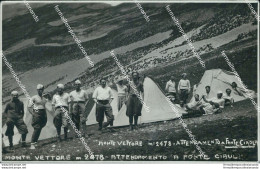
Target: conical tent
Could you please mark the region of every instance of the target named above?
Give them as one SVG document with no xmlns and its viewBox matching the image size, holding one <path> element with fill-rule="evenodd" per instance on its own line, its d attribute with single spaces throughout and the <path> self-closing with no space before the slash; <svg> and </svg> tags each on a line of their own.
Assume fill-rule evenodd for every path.
<svg viewBox="0 0 260 169">
<path fill-rule="evenodd" d="M 113 112 L 113 114 L 115 117 L 118 113 L 118 98 L 117 91 L 116 91 L 112 89 L 112 93 L 114 98 L 111 103 L 112 110 Z M 94 104 L 93 109 L 92 107 L 91 111 L 88 116 L 88 121 L 87 119 L 86 125 L 90 125 L 97 124 L 96 117 L 95 112 L 96 114 L 96 104 Z M 106 117 L 105 120 L 106 122 Z"/>
<path fill-rule="evenodd" d="M 47 118 L 48 118 L 46 126 L 42 129 L 41 134 L 39 140 L 47 139 L 48 138 L 55 137 L 57 133 L 56 134 L 56 130 L 53 124 L 53 116 L 52 107 L 50 102 L 47 102 L 46 107 Z M 24 121 L 27 126 L 28 132 L 26 139 L 26 142 L 30 142 L 34 130 L 31 124 L 32 120 L 32 116 L 29 112 L 27 108 L 28 106 L 28 99 L 26 98 L 22 98 L 20 99 L 24 104 L 25 113 L 24 117 Z M 18 144 L 21 138 L 21 136 L 18 131 L 16 127 L 14 129 L 13 143 L 14 145 Z M 6 135 L 3 139 L 4 144 L 7 146 L 9 145 L 8 138 Z M 2 129 L 3 134 L 5 133 L 7 128 L 6 124 L 5 124 Z"/>
<path fill-rule="evenodd" d="M 166 97 L 161 90 L 157 85 L 151 78 L 147 77 L 146 77 L 143 84 L 144 86 L 144 102 L 149 109 L 149 111 L 146 110 L 144 106 L 143 105 L 142 111 L 142 115 L 139 119 L 139 123 L 147 123 L 161 121 L 170 120 L 175 119 L 179 117 L 178 115 L 181 115 L 186 113 L 184 110 L 177 106 L 173 104 L 174 107 L 177 112 L 174 112 L 168 101 L 167 102 Z M 126 105 L 124 105 L 121 109 L 116 117 L 115 116 L 114 126 L 122 126 L 129 125 L 129 120 L 127 116 L 126 115 Z"/>
<path fill-rule="evenodd" d="M 227 88 L 231 89 L 231 95 L 234 99 L 234 102 L 237 102 L 246 99 L 248 95 L 255 96 L 255 92 L 251 90 L 248 90 L 247 94 L 245 91 L 243 94 L 243 96 L 240 96 L 231 86 L 232 82 L 236 82 L 238 88 L 243 89 L 243 88 L 240 81 L 238 79 L 234 74 L 234 73 L 220 69 L 213 69 L 209 70 L 206 70 L 195 92 L 195 94 L 199 94 L 199 95 L 201 99 L 202 95 L 206 95 L 206 91 L 205 88 L 206 86 L 210 86 L 211 90 L 209 94 L 209 98 L 216 97 L 218 91 L 222 91 L 224 94 Z"/>
</svg>

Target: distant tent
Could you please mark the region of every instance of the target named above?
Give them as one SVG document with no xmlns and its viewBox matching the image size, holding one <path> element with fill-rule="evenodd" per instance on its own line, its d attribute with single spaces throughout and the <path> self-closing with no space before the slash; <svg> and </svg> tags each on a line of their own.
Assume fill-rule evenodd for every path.
<svg viewBox="0 0 260 169">
<path fill-rule="evenodd" d="M 95 112 L 96 114 L 96 105 L 95 103 L 91 110 L 88 116 L 88 121 L 87 119 L 86 125 L 90 125 L 97 124 L 96 117 Z M 113 115 L 116 116 L 118 113 L 118 105 L 117 107 L 118 98 L 117 91 L 113 89 L 112 88 L 112 93 L 114 98 L 111 103 L 112 111 L 113 111 Z M 104 118 L 105 120 L 106 122 L 106 118 Z"/>
<path fill-rule="evenodd" d="M 161 90 L 153 80 L 148 77 L 146 77 L 143 84 L 144 86 L 144 101 L 147 107 L 149 107 L 149 112 L 147 112 L 143 105 L 142 111 L 142 115 L 139 119 L 139 123 L 147 123 L 161 121 L 169 120 L 178 118 L 177 114 L 172 109 L 166 99 L 166 97 Z M 116 117 L 115 116 L 114 126 L 122 126 L 129 125 L 129 121 L 127 116 L 126 115 L 126 105 L 124 105 L 121 109 Z M 178 114 L 181 115 L 186 113 L 184 110 L 175 105 L 174 105 L 176 110 L 178 110 Z"/>
<path fill-rule="evenodd" d="M 220 69 L 213 69 L 209 70 L 206 70 L 195 92 L 195 94 L 199 94 L 200 98 L 204 95 L 206 94 L 205 86 L 210 86 L 211 88 L 211 90 L 209 94 L 209 98 L 216 97 L 217 95 L 217 93 L 220 89 L 224 94 L 227 88 L 231 89 L 231 96 L 233 96 L 235 102 L 237 102 L 246 99 L 250 94 L 254 99 L 255 95 L 255 92 L 251 90 L 248 90 L 247 94 L 243 89 L 241 83 L 238 79 L 234 74 L 234 73 Z M 231 86 L 232 82 L 236 82 L 237 85 L 240 90 L 243 91 L 243 95 L 241 97 Z"/>
<path fill-rule="evenodd" d="M 48 118 L 46 126 L 42 129 L 41 134 L 39 140 L 41 140 L 54 137 L 57 135 L 56 130 L 53 124 L 53 117 L 52 106 L 50 102 L 47 102 L 46 106 L 47 110 L 47 118 Z M 33 128 L 31 124 L 32 120 L 32 116 L 29 112 L 27 108 L 28 104 L 28 99 L 24 98 L 20 98 L 20 99 L 24 104 L 25 113 L 24 118 L 25 124 L 26 124 L 28 129 L 28 133 L 26 138 L 26 142 L 30 142 L 33 132 Z M 13 143 L 14 145 L 18 144 L 21 138 L 21 136 L 18 131 L 16 127 L 14 129 Z M 7 146 L 9 146 L 8 138 L 6 135 L 3 139 L 4 144 Z M 2 129 L 3 134 L 5 134 L 7 128 L 6 124 L 5 124 Z"/>
</svg>

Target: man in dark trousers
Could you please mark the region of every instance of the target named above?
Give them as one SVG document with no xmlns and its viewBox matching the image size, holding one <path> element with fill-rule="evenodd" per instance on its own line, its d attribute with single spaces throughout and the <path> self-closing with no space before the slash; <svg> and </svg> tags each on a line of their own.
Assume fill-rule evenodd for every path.
<svg viewBox="0 0 260 169">
<path fill-rule="evenodd" d="M 18 98 L 18 93 L 17 91 L 13 91 L 11 92 L 12 100 L 6 106 L 6 107 L 4 111 L 4 115 L 5 113 L 7 117 L 6 126 L 7 124 L 7 129 L 5 133 L 6 136 L 8 136 L 10 150 L 13 150 L 13 139 L 14 131 L 14 127 L 15 125 L 21 135 L 22 139 L 21 145 L 23 146 L 21 147 L 26 147 L 26 136 L 28 132 L 28 130 L 26 124 L 25 124 L 23 119 L 24 115 L 24 104 Z"/>
<path fill-rule="evenodd" d="M 185 106 L 183 105 L 186 104 L 190 91 L 191 87 L 190 82 L 187 78 L 187 74 L 185 73 L 182 74 L 182 78 L 179 82 L 178 87 L 178 91 L 180 95 L 180 101 L 181 107 Z"/>
<path fill-rule="evenodd" d="M 105 79 L 101 79 L 100 82 L 100 86 L 98 86 L 95 90 L 93 94 L 93 100 L 95 101 L 96 105 L 96 119 L 99 124 L 99 129 L 97 130 L 102 130 L 103 127 L 106 128 L 108 125 L 113 126 L 113 122 L 114 118 L 112 111 L 112 108 L 110 104 L 113 99 L 112 90 L 111 88 L 106 85 L 106 81 Z M 106 115 L 107 121 L 103 126 L 104 115 Z"/>
<path fill-rule="evenodd" d="M 47 118 L 46 109 L 45 104 L 46 106 L 47 99 L 43 97 L 44 87 L 42 84 L 38 84 L 37 86 L 37 90 L 38 94 L 32 97 L 31 100 L 28 105 L 28 109 L 29 111 L 32 115 L 32 122 L 31 124 L 34 129 L 31 140 L 31 145 L 30 149 L 35 149 L 35 145 L 37 148 L 37 143 L 41 133 L 42 129 L 47 123 Z"/>
<path fill-rule="evenodd" d="M 62 141 L 61 138 L 61 129 L 63 126 L 64 132 L 64 140 L 67 140 L 68 126 L 68 120 L 66 116 L 66 113 L 68 113 L 68 108 L 70 100 L 69 95 L 68 93 L 64 92 L 64 85 L 62 84 L 58 84 L 57 87 L 57 93 L 53 96 L 52 103 L 54 114 L 54 118 L 53 122 L 55 127 L 57 131 L 57 140 L 58 142 Z"/>
<path fill-rule="evenodd" d="M 81 81 L 76 79 L 75 84 L 76 89 L 70 93 L 70 109 L 72 117 L 72 119 L 76 126 L 76 128 L 80 131 L 81 127 L 82 129 L 81 133 L 83 137 L 85 136 L 86 128 L 86 117 L 85 112 L 86 104 L 88 100 L 88 95 L 86 91 L 82 89 L 81 88 Z M 78 137 L 77 133 L 75 137 L 78 138 L 79 136 Z"/>
</svg>

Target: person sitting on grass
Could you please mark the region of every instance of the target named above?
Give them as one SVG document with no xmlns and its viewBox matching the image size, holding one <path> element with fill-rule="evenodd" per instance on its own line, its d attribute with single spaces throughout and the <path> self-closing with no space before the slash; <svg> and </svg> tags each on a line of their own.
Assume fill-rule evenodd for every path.
<svg viewBox="0 0 260 169">
<path fill-rule="evenodd" d="M 249 91 L 246 87 L 244 88 L 238 87 L 237 83 L 236 82 L 232 82 L 231 85 L 232 89 L 234 90 L 234 94 L 237 95 L 242 96 L 248 98 L 256 98 L 256 93 L 254 91 L 250 90 Z"/>
<path fill-rule="evenodd" d="M 225 104 L 225 100 L 222 98 L 223 94 L 223 92 L 222 91 L 218 91 L 217 93 L 217 97 L 214 97 L 210 99 L 207 99 L 205 95 L 202 96 L 204 97 L 202 97 L 205 103 L 212 103 L 210 102 L 214 103 L 217 103 L 219 105 L 220 109 L 223 109 Z"/>
<path fill-rule="evenodd" d="M 218 113 L 222 110 L 219 108 L 219 104 L 218 103 L 211 102 L 203 104 L 200 108 L 201 113 L 204 115 L 210 115 L 216 113 Z"/>
<path fill-rule="evenodd" d="M 196 94 L 196 91 L 198 87 L 199 84 L 195 84 L 193 87 L 193 91 L 191 92 L 193 92 L 193 96 L 197 95 Z"/>
<path fill-rule="evenodd" d="M 190 100 L 192 101 L 190 102 L 183 107 L 185 107 L 187 111 L 194 111 L 199 110 L 199 108 L 201 105 L 202 103 L 200 98 L 199 100 L 199 96 L 200 95 L 196 94 L 194 95 L 194 99 Z"/>
<path fill-rule="evenodd" d="M 224 101 L 225 99 L 225 106 L 229 106 L 229 104 L 232 108 L 233 107 L 234 99 L 231 95 L 231 89 L 228 88 L 227 90 L 226 88 L 226 92 L 223 96 Z"/>
<path fill-rule="evenodd" d="M 205 95 L 206 99 L 209 99 L 209 94 L 211 90 L 211 87 L 210 86 L 206 86 L 205 88 L 206 92 L 206 97 Z"/>
</svg>

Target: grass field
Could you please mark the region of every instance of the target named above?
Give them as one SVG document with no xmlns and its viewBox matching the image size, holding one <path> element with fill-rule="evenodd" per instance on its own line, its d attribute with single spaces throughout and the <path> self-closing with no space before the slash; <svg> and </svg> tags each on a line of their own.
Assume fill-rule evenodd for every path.
<svg viewBox="0 0 260 169">
<path fill-rule="evenodd" d="M 95 156 L 95 161 L 105 160 L 109 161 L 120 160 L 126 160 L 123 155 L 140 155 L 144 157 L 148 155 L 155 157 L 156 155 L 158 160 L 162 160 L 159 155 L 163 156 L 167 161 L 203 161 L 201 160 L 209 161 L 257 161 L 257 145 L 253 145 L 257 139 L 257 113 L 249 100 L 239 102 L 235 103 L 233 108 L 229 107 L 225 108 L 224 112 L 214 115 L 185 118 L 184 121 L 187 125 L 187 128 L 194 134 L 197 141 L 201 141 L 203 145 L 199 145 L 204 152 L 209 158 L 198 158 L 199 153 L 194 145 L 182 145 L 185 141 L 190 141 L 188 135 L 183 128 L 179 120 L 166 121 L 140 125 L 138 129 L 133 131 L 129 131 L 128 127 L 116 128 L 114 133 L 108 130 L 101 132 L 97 131 L 97 125 L 92 125 L 87 128 L 87 134 L 90 136 L 85 140 Z M 15 148 L 15 153 L 3 154 L 3 160 L 7 162 L 11 158 L 22 156 L 29 156 L 31 160 L 36 161 L 40 159 L 45 160 L 59 160 L 63 159 L 72 160 L 91 161 L 86 150 L 79 139 L 73 138 L 74 133 L 70 131 L 69 140 L 58 143 L 54 138 L 40 141 L 37 150 L 29 150 L 29 147 L 21 148 L 18 144 Z M 253 146 L 248 148 L 225 148 L 225 146 L 230 146 L 233 139 L 246 146 Z M 211 145 L 207 145 L 205 141 L 209 141 Z M 135 146 L 128 145 L 129 141 Z M 104 142 L 111 144 L 104 145 Z M 143 159 L 136 159 L 136 161 Z"/>
</svg>

